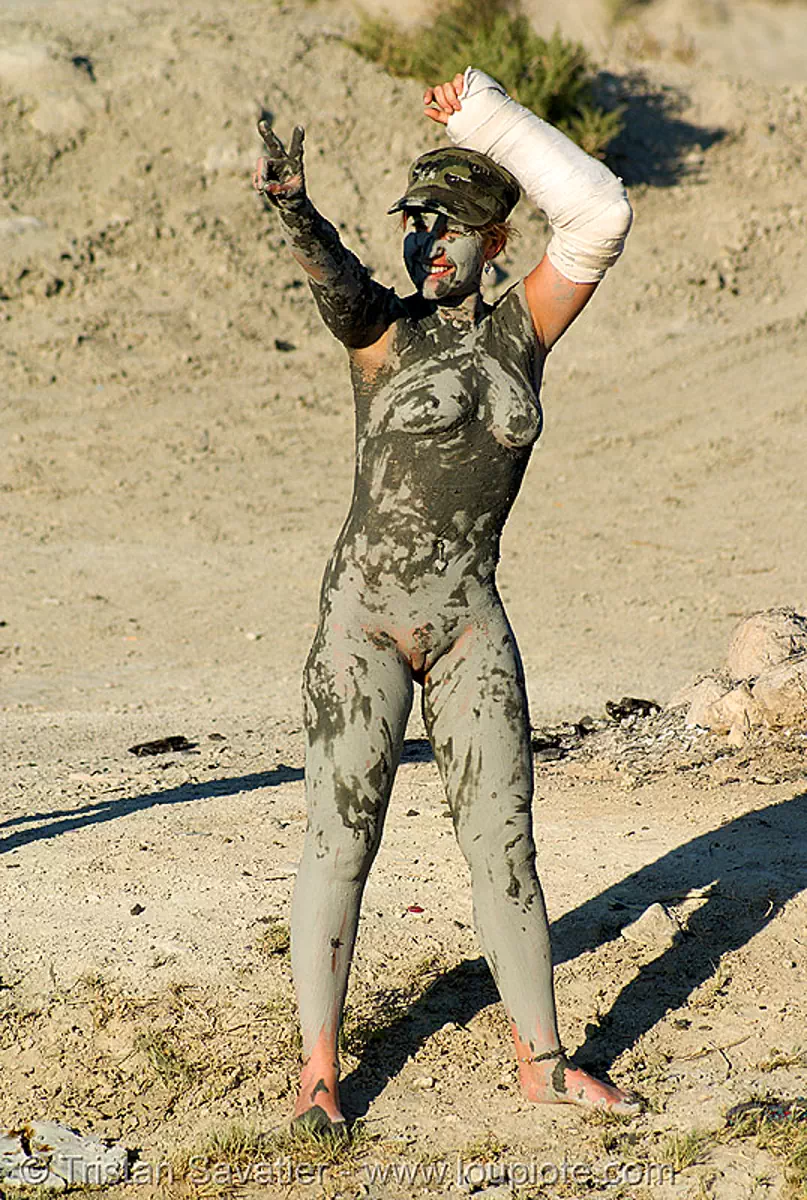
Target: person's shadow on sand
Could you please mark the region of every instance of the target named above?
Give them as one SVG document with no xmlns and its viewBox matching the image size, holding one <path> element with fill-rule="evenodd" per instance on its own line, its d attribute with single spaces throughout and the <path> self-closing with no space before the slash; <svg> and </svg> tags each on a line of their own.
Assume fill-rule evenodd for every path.
<svg viewBox="0 0 807 1200">
<path fill-rule="evenodd" d="M 720 956 L 743 945 L 769 923 L 786 902 L 807 886 L 807 792 L 790 799 L 746 814 L 684 844 L 621 880 L 557 920 L 551 928 L 555 963 L 561 963 L 613 940 L 641 911 L 659 899 L 701 890 L 708 899 L 689 919 L 686 930 L 665 952 L 637 972 L 596 1027 L 588 1026 L 586 1040 L 574 1053 L 575 1062 L 603 1073 L 621 1052 L 632 1045 L 668 1012 L 684 1004 L 694 989 L 715 974 Z M 484 1007 L 498 1001 L 498 994 L 484 959 L 467 960 L 435 981 L 401 1018 L 385 1028 L 382 1037 L 368 1043 L 359 1066 L 343 1081 L 342 1094 L 351 1110 L 359 1116 L 431 1034 L 449 1021 L 464 1025 Z"/>
<path fill-rule="evenodd" d="M 233 778 L 186 783 L 174 788 L 132 796 L 93 801 L 76 808 L 27 813 L 0 821 L 0 854 L 9 852 L 36 841 L 47 840 L 65 833 L 108 822 L 148 808 L 190 803 L 221 796 L 236 795 L 304 779 L 304 770 L 281 763 L 271 770 Z"/>
<path fill-rule="evenodd" d="M 644 909 L 657 900 L 701 890 L 707 900 L 688 920 L 686 931 L 664 953 L 640 969 L 596 1027 L 588 1027 L 586 1041 L 574 1052 L 575 1061 L 602 1074 L 619 1054 L 634 1043 L 669 1011 L 681 1006 L 698 986 L 715 974 L 720 956 L 745 944 L 771 921 L 784 904 L 807 886 L 807 793 L 803 792 L 788 800 L 755 810 L 695 838 L 636 871 L 561 917 L 552 926 L 554 961 L 559 964 L 613 940 Z M 361 1062 L 342 1084 L 349 1111 L 359 1116 L 427 1039 L 448 1021 L 463 1024 L 500 997 L 482 957 L 465 961 L 439 978 L 398 1019 L 383 1025 L 383 1036 L 366 1043 Z M 303 779 L 303 770 L 279 764 L 275 769 L 250 775 L 190 784 L 132 797 L 96 801 L 78 808 L 14 816 L 0 823 L 0 853 L 154 807 L 240 794 Z M 430 755 L 425 742 L 414 740 L 404 761 L 425 761 Z"/>
</svg>

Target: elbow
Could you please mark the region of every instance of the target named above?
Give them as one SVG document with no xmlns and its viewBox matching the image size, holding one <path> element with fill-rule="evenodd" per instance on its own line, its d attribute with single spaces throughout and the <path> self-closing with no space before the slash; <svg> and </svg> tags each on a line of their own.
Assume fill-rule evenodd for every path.
<svg viewBox="0 0 807 1200">
<path fill-rule="evenodd" d="M 603 278 L 607 270 L 616 263 L 622 252 L 633 221 L 633 210 L 622 184 L 615 179 L 609 197 L 597 205 L 596 212 L 581 226 L 576 228 L 556 229 L 547 250 L 549 259 L 565 277 L 576 283 L 597 283 Z"/>
<path fill-rule="evenodd" d="M 618 191 L 614 188 L 614 195 L 599 217 L 598 229 L 603 239 L 611 242 L 620 240 L 623 246 L 631 227 L 634 217 L 633 210 L 623 185 L 619 182 Z"/>
</svg>

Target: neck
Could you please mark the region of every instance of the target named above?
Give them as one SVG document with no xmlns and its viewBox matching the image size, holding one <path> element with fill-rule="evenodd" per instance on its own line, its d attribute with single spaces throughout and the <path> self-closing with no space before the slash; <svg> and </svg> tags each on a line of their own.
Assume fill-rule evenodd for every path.
<svg viewBox="0 0 807 1200">
<path fill-rule="evenodd" d="M 483 309 L 483 303 L 480 291 L 476 290 L 465 295 L 459 296 L 448 296 L 437 301 L 437 311 L 442 317 L 452 320 L 465 322 L 472 324 L 481 316 Z"/>
</svg>

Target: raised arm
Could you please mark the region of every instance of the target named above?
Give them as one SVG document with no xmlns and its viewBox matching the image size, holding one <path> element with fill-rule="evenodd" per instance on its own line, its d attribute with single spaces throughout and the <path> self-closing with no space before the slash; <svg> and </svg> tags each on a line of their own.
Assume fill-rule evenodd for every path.
<svg viewBox="0 0 807 1200">
<path fill-rule="evenodd" d="M 295 126 L 288 152 L 267 121 L 261 121 L 258 126 L 267 154 L 259 159 L 253 178 L 253 186 L 266 203 L 278 211 L 291 252 L 307 273 L 312 292 L 323 320 L 334 335 L 350 349 L 368 347 L 377 342 L 391 322 L 393 293 L 372 280 L 367 269 L 353 253 L 344 247 L 334 226 L 319 213 L 307 196 L 303 159 L 304 128 Z"/>
<path fill-rule="evenodd" d="M 426 115 L 446 126 L 448 134 L 455 143 L 486 153 L 515 176 L 529 199 L 545 213 L 553 233 L 545 255 L 525 280 L 527 298 L 536 332 L 543 345 L 549 350 L 587 304 L 603 276 L 621 254 L 632 220 L 632 211 L 622 182 L 602 163 L 589 156 L 562 133 L 510 98 L 497 82 L 482 72 L 470 67 L 452 81 L 426 91 L 424 98 Z"/>
</svg>

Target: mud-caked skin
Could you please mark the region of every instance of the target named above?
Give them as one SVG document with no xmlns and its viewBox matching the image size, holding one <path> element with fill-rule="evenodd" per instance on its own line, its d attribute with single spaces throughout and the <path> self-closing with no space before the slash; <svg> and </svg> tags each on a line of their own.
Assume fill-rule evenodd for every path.
<svg viewBox="0 0 807 1200">
<path fill-rule="evenodd" d="M 309 827 L 293 907 L 293 952 L 303 1027 L 313 1041 L 341 1008 L 354 941 L 362 889 L 378 845 L 413 695 L 413 680 L 423 684 L 423 717 L 448 794 L 458 838 L 471 867 L 477 928 L 484 950 L 524 1041 L 530 1042 L 543 1000 L 535 983 L 548 976 L 549 952 L 543 901 L 535 872 L 530 809 L 532 774 L 526 699 L 520 657 L 494 582 L 500 537 L 542 423 L 538 398 L 543 358 L 520 285 L 491 308 L 478 298 L 475 313 L 459 316 L 418 294 L 402 299 L 373 281 L 312 208 L 304 214 L 280 212 L 294 248 L 305 261 L 317 261 L 326 277 L 311 286 L 325 322 L 348 347 L 363 346 L 385 328 L 384 344 L 375 362 L 350 354 L 356 418 L 356 470 L 351 508 L 324 576 L 318 629 L 304 673 Z"/>
<path fill-rule="evenodd" d="M 335 1050 L 364 885 L 379 843 L 416 682 L 422 686 L 423 719 L 444 782 L 459 844 L 470 866 L 477 933 L 510 1016 L 520 1055 L 558 1049 L 549 939 L 543 895 L 536 875 L 531 813 L 533 780 L 527 704 L 521 660 L 495 582 L 500 538 L 542 424 L 539 394 L 544 357 L 521 283 L 491 307 L 478 293 L 484 259 L 477 233 L 436 214 L 413 214 L 405 260 L 419 291 L 403 299 L 376 282 L 296 185 L 303 172 L 290 171 L 292 195 L 269 167 L 255 184 L 278 209 L 292 252 L 306 269 L 322 319 L 348 349 L 355 404 L 356 464 L 351 507 L 324 575 L 319 624 L 304 672 L 308 826 L 292 909 L 292 955 L 303 1033 L 303 1051 L 336 1078 Z M 298 1110 L 323 1101 L 319 1069 L 304 1083 Z M 566 1091 L 566 1059 L 551 1084 L 560 1099 Z"/>
</svg>

